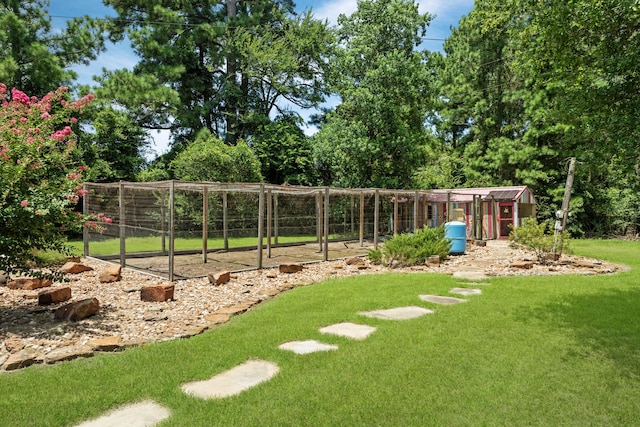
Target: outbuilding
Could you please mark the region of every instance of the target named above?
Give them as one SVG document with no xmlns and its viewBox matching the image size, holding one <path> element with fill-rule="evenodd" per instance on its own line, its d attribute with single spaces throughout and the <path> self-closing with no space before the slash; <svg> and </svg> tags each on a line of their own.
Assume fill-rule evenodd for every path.
<svg viewBox="0 0 640 427">
<path fill-rule="evenodd" d="M 525 218 L 535 217 L 536 211 L 536 202 L 533 192 L 526 186 L 506 186 L 504 187 L 492 187 L 432 190 L 428 192 L 427 201 L 426 223 L 432 227 L 436 227 L 447 221 L 461 221 L 467 224 L 467 237 L 483 240 L 490 239 L 506 239 L 513 228 L 520 226 Z"/>
</svg>

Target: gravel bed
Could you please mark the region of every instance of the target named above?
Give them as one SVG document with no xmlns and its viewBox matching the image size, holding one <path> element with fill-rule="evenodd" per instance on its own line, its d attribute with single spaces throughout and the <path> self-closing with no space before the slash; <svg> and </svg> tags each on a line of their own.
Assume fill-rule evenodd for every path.
<svg viewBox="0 0 640 427">
<path fill-rule="evenodd" d="M 460 270 L 479 270 L 490 276 L 569 274 L 601 274 L 612 273 L 624 267 L 599 261 L 564 255 L 560 260 L 549 265 L 538 265 L 530 253 L 508 247 L 505 242 L 490 242 L 486 247 L 469 245 L 464 255 L 450 257 L 439 266 L 432 267 L 422 266 L 406 268 L 374 265 L 367 261 L 351 263 L 344 260 L 307 264 L 301 272 L 291 274 L 281 273 L 276 269 L 232 273 L 230 282 L 216 287 L 206 278 L 182 280 L 173 283 L 128 269 L 123 269 L 121 280 L 113 283 L 100 283 L 98 276 L 107 264 L 95 259 L 81 259 L 82 263 L 94 270 L 69 276 L 70 282 L 56 286 L 69 286 L 72 291 L 72 301 L 95 297 L 101 304 L 97 315 L 78 322 L 62 322 L 54 320 L 53 311 L 69 301 L 48 306 L 38 306 L 38 291 L 13 290 L 0 285 L 0 365 L 9 370 L 22 365 L 8 363 L 22 357 L 28 359 L 24 366 L 34 363 L 52 363 L 77 357 L 91 355 L 94 350 L 117 350 L 150 342 L 162 341 L 195 335 L 259 303 L 293 287 L 309 285 L 329 278 L 386 272 L 426 272 L 450 274 Z M 139 291 L 142 286 L 174 285 L 174 300 L 162 302 L 142 302 Z M 69 356 L 55 357 L 63 349 L 69 350 Z M 525 268 L 511 266 L 517 261 L 524 262 Z"/>
</svg>

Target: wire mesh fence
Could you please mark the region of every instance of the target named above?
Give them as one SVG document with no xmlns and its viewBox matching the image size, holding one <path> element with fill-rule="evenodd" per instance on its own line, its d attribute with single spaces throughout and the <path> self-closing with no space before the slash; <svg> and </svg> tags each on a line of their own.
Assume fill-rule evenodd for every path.
<svg viewBox="0 0 640 427">
<path fill-rule="evenodd" d="M 124 182 L 106 184 L 88 183 L 84 185 L 88 193 L 83 202 L 85 213 L 100 213 L 113 219 L 110 224 L 103 224 L 100 231 L 84 229 L 84 255 L 118 262 L 122 265 L 165 277 L 170 280 L 205 276 L 213 270 L 226 269 L 234 271 L 274 267 L 282 263 L 324 261 L 366 254 L 369 249 L 377 248 L 378 242 L 390 235 L 414 230 L 425 225 L 436 226 L 443 221 L 434 214 L 432 193 L 427 191 L 368 189 L 346 189 L 323 187 L 280 186 L 266 184 L 164 181 L 140 183 Z"/>
</svg>

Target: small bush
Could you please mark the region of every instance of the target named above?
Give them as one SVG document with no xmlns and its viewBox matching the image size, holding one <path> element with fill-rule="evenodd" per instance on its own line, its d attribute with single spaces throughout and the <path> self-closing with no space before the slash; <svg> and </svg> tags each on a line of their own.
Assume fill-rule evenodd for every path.
<svg viewBox="0 0 640 427">
<path fill-rule="evenodd" d="M 397 264 L 401 266 L 407 266 L 423 264 L 428 256 L 438 255 L 442 261 L 449 253 L 451 242 L 444 235 L 444 226 L 436 228 L 425 227 L 410 234 L 405 233 L 396 235 L 385 243 L 381 250 L 369 251 L 368 258 L 375 263 L 381 263 L 388 265 Z"/>
<path fill-rule="evenodd" d="M 532 218 L 528 218 L 523 221 L 523 224 L 512 231 L 509 236 L 509 240 L 513 247 L 528 249 L 534 252 L 538 261 L 542 264 L 546 264 L 548 260 L 560 255 L 564 251 L 568 251 L 570 237 L 568 232 L 564 231 L 561 233 L 555 234 L 551 231 L 546 223 L 542 223 L 538 224 L 536 220 Z"/>
<path fill-rule="evenodd" d="M 381 264 L 383 259 L 382 251 L 379 249 L 369 249 L 368 252 L 367 256 L 370 261 L 375 264 Z"/>
</svg>

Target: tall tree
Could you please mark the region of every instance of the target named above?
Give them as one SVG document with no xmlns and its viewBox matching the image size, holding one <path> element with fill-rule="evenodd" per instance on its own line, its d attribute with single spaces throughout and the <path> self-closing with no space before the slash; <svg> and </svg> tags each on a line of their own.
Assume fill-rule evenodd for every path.
<svg viewBox="0 0 640 427">
<path fill-rule="evenodd" d="M 635 120 L 640 102 L 628 94 L 640 91 L 640 81 L 634 62 L 640 51 L 637 35 L 640 24 L 637 2 L 630 0 L 617 1 L 559 0 L 478 0 L 473 11 L 463 19 L 445 45 L 446 56 L 441 78 L 444 106 L 440 109 L 442 121 L 438 126 L 440 139 L 450 142 L 464 159 L 466 184 L 492 184 L 523 183 L 534 187 L 543 202 L 542 211 L 551 214 L 562 198 L 566 158 L 574 156 L 581 162 L 577 170 L 572 219 L 584 229 L 594 229 L 605 211 L 629 212 L 625 207 L 636 204 L 619 185 L 638 182 L 638 127 Z M 619 209 L 612 209 L 612 194 L 618 195 Z M 620 191 L 603 191 L 605 186 L 617 187 Z M 624 221 L 638 221 L 637 216 Z"/>
<path fill-rule="evenodd" d="M 89 106 L 86 112 L 90 120 L 86 124 L 91 131 L 85 131 L 79 139 L 79 146 L 85 164 L 88 168 L 86 176 L 87 180 L 95 182 L 135 181 L 138 175 L 146 164 L 145 158 L 150 144 L 149 136 L 132 118 L 126 111 L 113 108 L 103 102 L 98 101 L 96 105 Z"/>
<path fill-rule="evenodd" d="M 430 71 L 430 55 L 417 49 L 431 19 L 430 15 L 419 13 L 417 4 L 411 0 L 363 0 L 358 2 L 358 9 L 350 16 L 340 15 L 337 28 L 338 46 L 333 62 L 330 82 L 332 90 L 340 96 L 342 103 L 326 117 L 326 121 L 315 137 L 316 157 L 324 180 L 335 185 L 361 187 L 370 186 L 398 188 L 411 186 L 413 170 L 420 163 L 420 148 L 427 140 L 425 125 L 426 114 L 434 99 L 433 75 Z"/>
<path fill-rule="evenodd" d="M 440 85 L 443 96 L 439 111 L 441 119 L 437 127 L 440 136 L 461 157 L 465 158 L 464 181 L 468 186 L 526 184 L 535 188 L 547 182 L 550 178 L 545 160 L 554 153 L 540 134 L 540 129 L 527 113 L 527 103 L 535 94 L 527 89 L 525 80 L 514 73 L 514 59 L 519 53 L 517 44 L 513 43 L 513 34 L 520 29 L 518 16 L 512 2 L 483 1 L 477 3 L 473 11 L 459 23 L 445 43 L 444 69 L 440 72 Z"/>
<path fill-rule="evenodd" d="M 330 34 L 325 25 L 306 14 L 301 17 L 293 16 L 293 3 L 289 0 L 268 1 L 198 0 L 105 0 L 118 11 L 118 19 L 114 21 L 121 35 L 128 35 L 140 60 L 132 72 L 120 71 L 107 73 L 102 81 L 113 98 L 136 114 L 148 128 L 170 127 L 179 143 L 183 137 L 190 141 L 198 130 L 203 128 L 233 144 L 240 138 L 249 137 L 283 99 L 301 106 L 313 106 L 322 99 L 323 90 L 320 84 L 325 52 L 330 44 Z M 143 104 L 130 102 L 129 92 L 132 86 L 147 89 L 133 96 L 146 100 Z"/>
<path fill-rule="evenodd" d="M 302 118 L 297 114 L 290 112 L 286 112 L 260 127 L 252 140 L 252 147 L 262 165 L 262 174 L 267 182 L 277 184 L 306 185 L 316 185 L 316 180 L 312 154 L 312 147 L 310 138 L 306 136 L 300 126 L 303 124 Z"/>
<path fill-rule="evenodd" d="M 77 76 L 69 67 L 79 64 L 87 64 L 97 56 L 104 48 L 103 26 L 100 21 L 88 17 L 74 18 L 67 21 L 66 28 L 59 31 L 53 29 L 47 10 L 49 4 L 49 0 L 31 0 L 27 1 L 9 0 L 0 0 L 0 80 L 10 87 L 16 87 L 35 96 L 42 96 L 62 85 L 72 85 Z"/>
</svg>

